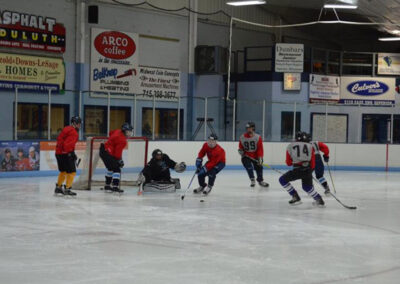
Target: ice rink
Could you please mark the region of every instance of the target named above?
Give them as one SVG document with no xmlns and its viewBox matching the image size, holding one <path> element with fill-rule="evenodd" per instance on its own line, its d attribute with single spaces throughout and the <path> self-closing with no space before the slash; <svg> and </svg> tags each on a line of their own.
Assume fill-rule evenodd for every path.
<svg viewBox="0 0 400 284">
<path fill-rule="evenodd" d="M 312 200 L 301 190 L 298 182 L 294 183 L 303 200 L 303 204 L 293 207 L 288 205 L 289 195 L 279 186 L 277 173 L 265 171 L 266 181 L 271 183 L 270 189 L 250 188 L 246 172 L 225 170 L 219 174 L 213 192 L 201 203 L 200 198 L 190 192 L 182 202 L 179 194 L 147 194 L 137 197 L 135 189 L 130 189 L 122 196 L 107 194 L 99 190 L 88 192 L 78 192 L 78 198 L 53 197 L 55 177 L 0 179 L 0 283 L 69 283 L 211 283 L 301 283 L 314 284 L 337 283 L 400 283 L 400 173 L 352 172 L 334 172 L 337 195 L 344 203 L 358 206 L 358 210 L 346 210 L 332 198 L 326 198 L 326 208 L 312 207 Z M 180 175 L 183 189 L 187 186 L 192 171 Z"/>
</svg>

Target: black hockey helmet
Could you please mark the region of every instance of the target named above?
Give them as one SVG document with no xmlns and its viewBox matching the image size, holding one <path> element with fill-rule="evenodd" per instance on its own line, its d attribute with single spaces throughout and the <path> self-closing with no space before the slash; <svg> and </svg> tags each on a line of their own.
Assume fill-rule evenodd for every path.
<svg viewBox="0 0 400 284">
<path fill-rule="evenodd" d="M 24 153 L 24 150 L 22 148 L 18 148 L 17 153 L 21 153 L 20 152 Z"/>
<path fill-rule="evenodd" d="M 296 141 L 301 142 L 307 142 L 308 136 L 307 138 L 307 133 L 300 131 L 296 133 Z"/>
<path fill-rule="evenodd" d="M 127 123 L 125 123 L 121 126 L 121 130 L 124 131 L 133 131 L 133 128 L 130 124 L 126 122 Z"/>
<path fill-rule="evenodd" d="M 214 134 L 210 134 L 208 137 L 208 140 L 212 140 L 217 141 L 218 139 L 217 135 L 213 133 Z"/>
<path fill-rule="evenodd" d="M 306 139 L 305 143 L 306 142 L 311 142 L 312 138 L 312 137 L 310 133 L 305 133 L 307 138 Z"/>
<path fill-rule="evenodd" d="M 82 123 L 82 119 L 78 116 L 73 116 L 71 119 L 71 124 L 78 124 Z"/>
<path fill-rule="evenodd" d="M 154 158 L 155 159 L 157 155 L 163 155 L 163 152 L 159 149 L 155 149 L 152 153 L 152 158 Z"/>
<path fill-rule="evenodd" d="M 246 130 L 248 128 L 253 128 L 253 130 L 255 130 L 255 126 L 256 127 L 254 122 L 250 121 L 251 122 L 247 122 L 245 126 Z"/>
<path fill-rule="evenodd" d="M 8 148 L 6 148 L 4 152 L 5 153 L 11 153 L 11 150 Z"/>
</svg>

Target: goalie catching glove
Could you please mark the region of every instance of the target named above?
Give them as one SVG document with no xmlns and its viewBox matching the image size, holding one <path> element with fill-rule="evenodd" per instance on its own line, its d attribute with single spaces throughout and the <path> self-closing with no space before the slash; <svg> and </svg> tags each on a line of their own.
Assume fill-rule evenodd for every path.
<svg viewBox="0 0 400 284">
<path fill-rule="evenodd" d="M 186 164 L 183 162 L 179 163 L 177 163 L 174 168 L 174 169 L 177 173 L 181 173 L 185 171 L 186 169 Z"/>
</svg>

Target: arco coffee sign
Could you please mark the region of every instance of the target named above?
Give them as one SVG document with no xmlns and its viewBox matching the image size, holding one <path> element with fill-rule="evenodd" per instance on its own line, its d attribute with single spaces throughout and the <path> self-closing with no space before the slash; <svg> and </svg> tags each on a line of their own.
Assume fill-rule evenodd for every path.
<svg viewBox="0 0 400 284">
<path fill-rule="evenodd" d="M 137 92 L 139 84 L 138 71 L 139 62 L 138 47 L 138 34 L 125 32 L 99 29 L 93 27 L 92 31 L 91 52 L 91 91 L 102 92 L 107 92 L 125 94 L 132 94 Z"/>
<path fill-rule="evenodd" d="M 66 38 L 65 39 L 66 32 L 65 27 L 61 24 L 57 22 L 55 18 L 18 12 L 4 10 L 0 12 L 0 47 L 17 48 L 46 51 L 48 52 L 63 53 L 65 52 Z"/>
<path fill-rule="evenodd" d="M 391 105 L 395 103 L 395 78 L 383 78 L 381 77 L 377 78 L 355 77 L 341 77 L 341 87 L 340 102 L 345 104 L 360 105 L 371 105 L 380 106 Z"/>
</svg>

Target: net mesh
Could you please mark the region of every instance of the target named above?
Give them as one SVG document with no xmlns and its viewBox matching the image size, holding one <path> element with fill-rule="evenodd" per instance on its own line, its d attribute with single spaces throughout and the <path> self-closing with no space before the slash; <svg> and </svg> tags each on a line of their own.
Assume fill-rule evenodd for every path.
<svg viewBox="0 0 400 284">
<path fill-rule="evenodd" d="M 73 185 L 73 189 L 84 190 L 89 190 L 95 187 L 104 186 L 105 180 L 105 175 L 107 171 L 99 155 L 100 144 L 107 142 L 107 137 L 89 137 L 86 142 L 86 148 L 82 162 L 82 170 L 76 181 Z M 133 137 L 127 139 L 127 145 L 123 151 L 122 158 L 124 162 L 124 167 L 121 173 L 121 186 L 134 186 L 138 185 L 137 178 L 138 180 L 138 175 L 145 165 L 147 160 L 148 141 L 146 137 Z"/>
</svg>

